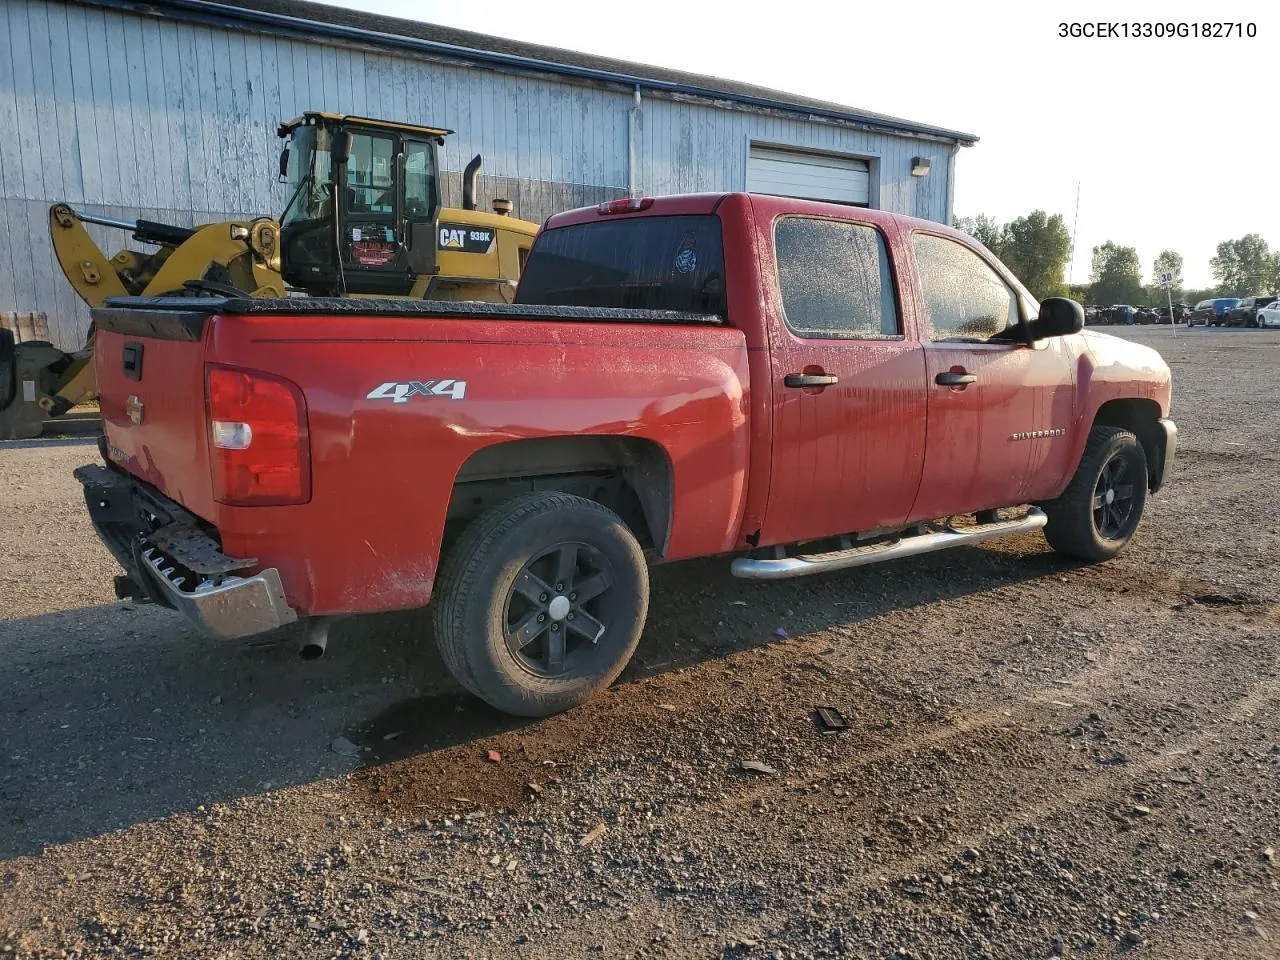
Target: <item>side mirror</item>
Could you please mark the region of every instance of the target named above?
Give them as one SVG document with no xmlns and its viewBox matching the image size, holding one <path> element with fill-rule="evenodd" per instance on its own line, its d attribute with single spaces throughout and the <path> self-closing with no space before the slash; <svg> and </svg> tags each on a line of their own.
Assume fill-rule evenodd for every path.
<svg viewBox="0 0 1280 960">
<path fill-rule="evenodd" d="M 288 172 L 288 167 L 290 152 L 290 148 L 286 146 L 282 150 L 279 157 L 279 180 L 283 181 L 287 180 Z"/>
<path fill-rule="evenodd" d="M 348 160 L 352 151 L 353 141 L 353 134 L 349 131 L 344 131 L 334 136 L 333 145 L 331 151 L 333 161 L 335 165 L 340 164 L 345 164 Z"/>
<path fill-rule="evenodd" d="M 1058 297 L 1050 297 L 1040 302 L 1039 316 L 1027 324 L 1027 334 L 1032 341 L 1078 333 L 1083 329 L 1085 317 L 1083 309 L 1080 304 L 1070 299 Z"/>
</svg>

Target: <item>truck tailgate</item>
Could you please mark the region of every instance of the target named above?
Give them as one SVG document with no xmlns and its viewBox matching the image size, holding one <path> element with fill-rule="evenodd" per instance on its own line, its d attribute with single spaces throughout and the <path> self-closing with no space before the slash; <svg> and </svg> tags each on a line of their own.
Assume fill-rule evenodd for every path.
<svg viewBox="0 0 1280 960">
<path fill-rule="evenodd" d="M 102 417 L 110 460 L 197 513 L 211 502 L 207 430 L 204 414 L 204 333 L 207 311 L 106 308 L 93 311 L 96 328 L 95 353 Z"/>
</svg>

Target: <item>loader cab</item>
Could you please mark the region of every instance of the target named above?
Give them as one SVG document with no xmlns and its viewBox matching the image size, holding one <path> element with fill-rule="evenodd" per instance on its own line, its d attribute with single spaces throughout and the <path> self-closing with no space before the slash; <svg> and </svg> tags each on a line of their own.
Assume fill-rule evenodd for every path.
<svg viewBox="0 0 1280 960">
<path fill-rule="evenodd" d="M 280 221 L 284 281 L 313 295 L 373 294 L 408 297 L 419 278 L 438 274 L 436 234 L 442 204 L 437 150 L 450 130 L 321 113 L 308 113 L 279 127 L 278 134 L 287 141 L 280 158 L 280 174 L 287 183 L 288 203 Z"/>
</svg>

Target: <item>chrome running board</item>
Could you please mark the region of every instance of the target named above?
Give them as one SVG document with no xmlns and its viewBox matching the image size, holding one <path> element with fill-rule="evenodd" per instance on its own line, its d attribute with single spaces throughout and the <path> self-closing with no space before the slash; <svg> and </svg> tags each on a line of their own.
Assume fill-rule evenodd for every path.
<svg viewBox="0 0 1280 960">
<path fill-rule="evenodd" d="M 888 560 L 924 554 L 959 546 L 970 545 L 1005 536 L 1036 531 L 1046 526 L 1047 518 L 1042 510 L 1032 507 L 1025 516 L 1017 519 L 903 537 L 897 540 L 861 546 L 835 552 L 768 559 L 742 557 L 731 562 L 731 573 L 737 577 L 751 579 L 783 579 L 871 564 Z"/>
</svg>

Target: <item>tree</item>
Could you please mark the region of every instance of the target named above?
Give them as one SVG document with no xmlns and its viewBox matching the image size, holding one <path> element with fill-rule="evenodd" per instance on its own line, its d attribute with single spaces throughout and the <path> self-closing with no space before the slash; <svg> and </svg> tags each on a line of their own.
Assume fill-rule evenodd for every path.
<svg viewBox="0 0 1280 960">
<path fill-rule="evenodd" d="M 1136 249 L 1115 244 L 1110 240 L 1094 248 L 1092 253 L 1091 298 L 1094 303 L 1105 305 L 1119 303 L 1134 304 L 1143 299 L 1140 263 Z"/>
<path fill-rule="evenodd" d="M 1159 284 L 1160 277 L 1165 273 L 1171 273 L 1173 295 L 1176 300 L 1180 296 L 1183 281 L 1182 277 L 1183 259 L 1181 255 L 1174 251 L 1164 250 L 1156 257 L 1153 266 L 1153 282 Z"/>
<path fill-rule="evenodd" d="M 957 229 L 968 234 L 976 239 L 999 257 L 1001 256 L 1000 248 L 1002 243 L 1004 230 L 992 217 L 982 214 L 972 217 L 955 217 L 952 225 Z"/>
<path fill-rule="evenodd" d="M 1280 280 L 1280 253 L 1272 252 L 1259 234 L 1249 234 L 1241 238 L 1222 242 L 1217 247 L 1217 255 L 1210 260 L 1210 265 L 1224 295 L 1244 297 L 1262 292 L 1274 293 Z"/>
<path fill-rule="evenodd" d="M 1061 215 L 1048 216 L 1044 211 L 1037 210 L 1028 215 L 1015 219 L 1004 227 L 999 250 L 995 252 L 1036 298 L 1059 296 L 1065 293 L 1064 275 L 1070 253 L 1071 239 Z"/>
</svg>

